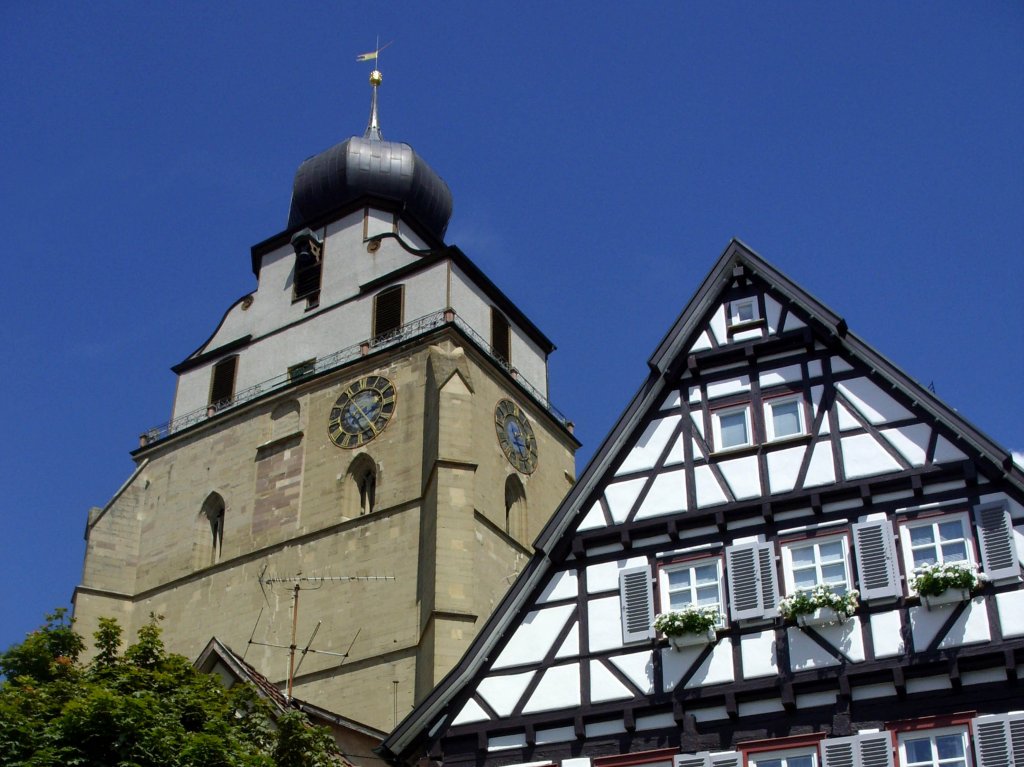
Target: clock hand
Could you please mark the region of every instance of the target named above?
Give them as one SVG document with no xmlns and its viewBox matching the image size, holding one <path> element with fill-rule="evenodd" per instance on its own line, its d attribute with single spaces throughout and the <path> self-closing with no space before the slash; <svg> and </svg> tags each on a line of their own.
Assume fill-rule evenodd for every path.
<svg viewBox="0 0 1024 767">
<path fill-rule="evenodd" d="M 375 435 L 379 433 L 374 424 L 367 414 L 353 397 L 350 401 L 354 408 L 359 411 L 359 412 L 366 421 L 368 426 Z"/>
</svg>

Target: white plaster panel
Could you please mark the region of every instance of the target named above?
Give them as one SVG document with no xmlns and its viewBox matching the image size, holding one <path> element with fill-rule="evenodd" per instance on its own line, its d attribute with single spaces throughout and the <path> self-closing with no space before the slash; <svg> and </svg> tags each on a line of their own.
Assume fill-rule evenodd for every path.
<svg viewBox="0 0 1024 767">
<path fill-rule="evenodd" d="M 822 395 L 825 388 L 821 385 L 811 386 L 810 392 L 811 396 L 811 401 L 812 423 L 808 425 L 808 432 L 813 428 L 813 422 L 817 417 L 822 406 Z M 822 435 L 830 433 L 831 427 L 831 416 L 827 414 L 822 418 L 818 433 Z"/>
<path fill-rule="evenodd" d="M 602 508 L 599 502 L 595 502 L 577 528 L 579 530 L 586 530 L 602 528 L 607 526 Z"/>
<path fill-rule="evenodd" d="M 892 698 L 896 696 L 896 690 L 894 684 L 890 683 L 879 683 L 881 684 L 866 685 L 854 687 L 851 691 L 851 698 L 856 701 L 861 700 L 884 698 Z"/>
<path fill-rule="evenodd" d="M 690 386 L 688 389 L 688 402 L 691 404 L 695 404 L 701 402 L 702 398 L 701 390 L 699 386 Z"/>
<path fill-rule="evenodd" d="M 681 400 L 679 390 L 677 389 L 671 391 L 667 396 L 662 405 L 661 410 L 666 410 L 678 408 L 681 404 Z"/>
<path fill-rule="evenodd" d="M 578 757 L 576 758 L 569 758 L 561 760 L 561 767 L 590 767 L 592 761 L 587 757 Z M 574 733 L 574 729 L 570 727 L 568 728 L 556 728 L 559 729 L 568 729 Z"/>
<path fill-rule="evenodd" d="M 838 416 L 839 429 L 841 432 L 860 428 L 860 423 L 850 412 L 843 403 L 836 403 L 836 408 Z"/>
<path fill-rule="evenodd" d="M 729 717 L 727 709 L 723 706 L 715 706 L 697 709 L 689 709 L 688 713 L 692 714 L 697 722 L 713 721 L 725 719 Z"/>
<path fill-rule="evenodd" d="M 655 478 L 634 519 L 642 519 L 686 510 L 686 472 L 684 468 L 672 471 L 661 471 Z"/>
<path fill-rule="evenodd" d="M 641 694 L 651 694 L 654 689 L 654 683 L 652 654 L 649 650 L 627 654 L 611 656 L 609 660 L 634 684 Z"/>
<path fill-rule="evenodd" d="M 617 594 L 609 597 L 590 600 L 588 604 L 588 645 L 591 652 L 620 648 L 622 644 L 622 633 L 619 596 Z"/>
<path fill-rule="evenodd" d="M 510 715 L 535 673 L 533 671 L 517 674 L 490 676 L 481 681 L 476 691 L 498 715 L 504 717 Z"/>
<path fill-rule="evenodd" d="M 727 499 L 720 485 L 709 467 L 705 465 L 697 466 L 694 470 L 696 497 L 698 507 L 705 507 L 725 503 Z"/>
<path fill-rule="evenodd" d="M 814 487 L 835 482 L 835 468 L 831 443 L 827 441 L 818 441 L 813 447 L 813 451 L 804 483 L 804 488 Z"/>
<path fill-rule="evenodd" d="M 488 738 L 488 744 L 487 749 L 489 752 L 507 750 L 526 747 L 526 737 L 524 732 L 516 733 L 492 737 Z"/>
<path fill-rule="evenodd" d="M 811 639 L 799 627 L 788 627 L 787 632 L 789 646 L 790 666 L 793 671 L 800 671 L 812 669 L 829 667 L 839 665 L 840 661 Z"/>
<path fill-rule="evenodd" d="M 624 721 L 621 719 L 603 721 L 586 723 L 585 728 L 585 734 L 587 738 L 617 734 L 625 732 Z"/>
<path fill-rule="evenodd" d="M 823 626 L 816 628 L 817 633 L 831 645 L 842 653 L 850 662 L 863 662 L 865 658 L 865 652 L 863 640 L 863 635 L 860 618 L 853 616 L 840 624 Z"/>
<path fill-rule="evenodd" d="M 529 700 L 523 709 L 523 713 L 529 713 L 579 707 L 581 700 L 580 677 L 580 670 L 578 662 L 564 665 L 554 666 L 547 669 Z"/>
<path fill-rule="evenodd" d="M 857 378 L 837 383 L 836 387 L 867 421 L 875 425 L 895 420 L 910 418 L 912 414 L 873 382 L 866 378 Z"/>
<path fill-rule="evenodd" d="M 833 356 L 830 360 L 830 366 L 833 373 L 845 372 L 853 370 L 852 366 L 843 358 L 838 356 Z"/>
<path fill-rule="evenodd" d="M 728 341 L 726 326 L 725 306 L 719 306 L 715 313 L 712 317 L 708 328 L 719 345 L 725 345 Z"/>
<path fill-rule="evenodd" d="M 535 731 L 535 737 L 534 742 L 538 745 L 567 742 L 575 740 L 575 732 L 573 726 L 564 726 L 562 727 L 539 729 Z M 590 767 L 590 760 L 586 758 L 578 758 L 576 759 L 567 759 L 562 761 L 562 767 Z M 550 762 L 545 760 L 538 763 L 537 767 L 550 764 Z"/>
<path fill-rule="evenodd" d="M 738 703 L 738 716 L 743 717 L 760 715 L 764 714 L 780 712 L 784 710 L 782 703 L 777 699 L 764 699 Z"/>
<path fill-rule="evenodd" d="M 676 439 L 674 444 L 666 458 L 664 465 L 669 466 L 675 465 L 681 463 L 685 460 L 685 455 L 683 439 L 681 435 Z"/>
<path fill-rule="evenodd" d="M 758 327 L 753 328 L 736 332 L 732 336 L 732 341 L 737 342 L 751 339 L 755 339 L 763 337 L 763 330 Z"/>
<path fill-rule="evenodd" d="M 589 661 L 591 701 L 593 703 L 626 699 L 632 699 L 636 694 L 627 687 L 598 660 Z"/>
<path fill-rule="evenodd" d="M 871 614 L 870 619 L 870 627 L 875 658 L 893 657 L 901 655 L 906 651 L 902 635 L 902 621 L 898 609 L 886 612 Z"/>
<path fill-rule="evenodd" d="M 931 677 L 911 678 L 906 680 L 906 689 L 908 694 L 915 694 L 919 693 L 951 689 L 952 685 L 951 681 L 948 677 L 936 676 Z"/>
<path fill-rule="evenodd" d="M 806 450 L 806 446 L 802 446 L 781 450 L 773 450 L 767 453 L 767 464 L 770 490 L 772 494 L 790 491 L 794 488 Z"/>
<path fill-rule="evenodd" d="M 718 465 L 735 498 L 739 500 L 760 496 L 762 492 L 759 473 L 757 456 L 747 456 L 741 458 L 720 461 Z"/>
<path fill-rule="evenodd" d="M 937 463 L 956 462 L 966 459 L 966 455 L 962 451 L 957 448 L 944 437 L 940 435 L 937 439 L 933 462 Z"/>
<path fill-rule="evenodd" d="M 633 505 L 646 482 L 643 478 L 617 482 L 608 485 L 605 491 L 605 497 L 614 523 L 621 523 L 625 521 Z"/>
<path fill-rule="evenodd" d="M 802 369 L 800 365 L 790 365 L 783 367 L 765 371 L 759 373 L 759 383 L 762 388 L 802 381 Z"/>
<path fill-rule="evenodd" d="M 841 443 L 844 470 L 847 478 L 856 478 L 901 470 L 899 464 L 878 444 L 873 436 L 869 434 L 860 434 L 842 438 Z"/>
<path fill-rule="evenodd" d="M 805 327 L 807 326 L 803 321 L 792 312 L 790 312 L 787 316 L 783 330 L 785 331 L 789 331 Z"/>
<path fill-rule="evenodd" d="M 708 399 L 714 399 L 720 397 L 738 393 L 746 392 L 750 390 L 750 380 L 748 375 L 742 375 L 734 378 L 722 380 L 707 384 L 706 388 Z"/>
<path fill-rule="evenodd" d="M 909 619 L 915 647 L 920 648 L 927 647 L 934 638 L 941 627 L 945 622 L 953 608 L 953 605 L 941 606 L 932 611 L 923 605 L 909 608 Z"/>
<path fill-rule="evenodd" d="M 495 661 L 493 668 L 498 669 L 530 663 L 537 663 L 542 660 L 549 650 L 574 609 L 574 605 L 566 604 L 530 612 L 518 626 L 507 644 Z"/>
<path fill-rule="evenodd" d="M 613 543 L 587 547 L 587 552 L 589 556 L 596 556 L 623 550 L 623 547 L 621 543 Z"/>
<path fill-rule="evenodd" d="M 691 347 L 689 351 L 693 353 L 712 348 L 712 344 L 707 332 L 708 331 L 703 331 L 695 342 Z"/>
<path fill-rule="evenodd" d="M 708 455 L 701 447 L 695 439 L 691 439 L 691 450 L 695 460 L 699 461 L 708 459 Z"/>
<path fill-rule="evenodd" d="M 571 657 L 575 657 L 580 654 L 579 631 L 579 623 L 575 621 L 562 644 L 555 654 L 555 658 L 560 659 Z"/>
<path fill-rule="evenodd" d="M 732 645 L 729 640 L 717 642 L 709 656 L 701 665 L 686 684 L 686 689 L 735 681 L 735 671 L 732 650 Z"/>
<path fill-rule="evenodd" d="M 976 597 L 968 604 L 967 608 L 940 643 L 938 648 L 945 649 L 965 645 L 991 641 L 991 634 L 987 610 L 984 597 Z"/>
<path fill-rule="evenodd" d="M 822 364 L 820 360 L 812 360 L 808 362 L 808 376 L 813 379 L 822 376 L 823 372 Z"/>
<path fill-rule="evenodd" d="M 633 556 L 622 560 L 601 563 L 588 566 L 586 570 L 588 593 L 592 594 L 604 591 L 619 590 L 619 573 L 626 568 L 644 566 L 648 562 L 646 558 Z"/>
<path fill-rule="evenodd" d="M 578 580 L 576 570 L 564 570 L 553 574 L 537 601 L 541 604 L 552 601 L 575 597 L 578 593 Z"/>
<path fill-rule="evenodd" d="M 928 442 L 931 434 L 931 428 L 925 424 L 914 424 L 914 425 L 890 429 L 885 429 L 880 432 L 899 453 L 913 466 L 923 466 L 926 461 L 926 454 Z"/>
<path fill-rule="evenodd" d="M 743 636 L 740 643 L 743 678 L 747 679 L 766 676 L 776 675 L 778 671 L 775 635 L 773 630 L 767 630 L 757 633 Z"/>
<path fill-rule="evenodd" d="M 781 304 L 769 295 L 765 294 L 764 299 L 765 304 L 766 324 L 768 333 L 773 335 L 779 333 L 779 322 L 781 314 Z"/>
<path fill-rule="evenodd" d="M 633 447 L 616 473 L 617 476 L 629 473 L 653 468 L 661 455 L 673 431 L 677 426 L 680 420 L 680 416 L 674 415 L 651 422 Z"/>
<path fill-rule="evenodd" d="M 1024 636 L 1024 590 L 1015 590 L 1017 591 L 999 593 L 995 597 L 1001 630 L 1004 637 L 1013 637 Z"/>
<path fill-rule="evenodd" d="M 836 692 L 825 691 L 812 693 L 800 694 L 795 695 L 795 702 L 797 709 L 802 710 L 809 708 L 827 706 L 831 706 L 835 704 L 837 696 Z"/>
<path fill-rule="evenodd" d="M 661 729 L 665 729 L 677 726 L 671 712 L 657 714 L 636 717 L 636 730 L 640 731 Z M 655 761 L 649 764 L 655 767 L 671 767 L 672 761 L 668 759 L 663 762 Z"/>
<path fill-rule="evenodd" d="M 702 410 L 698 409 L 690 412 L 690 414 L 692 423 L 696 432 L 703 440 L 705 437 L 705 425 Z"/>
<path fill-rule="evenodd" d="M 490 719 L 484 711 L 473 699 L 469 699 L 452 722 L 454 726 L 475 722 L 484 721 Z"/>
</svg>

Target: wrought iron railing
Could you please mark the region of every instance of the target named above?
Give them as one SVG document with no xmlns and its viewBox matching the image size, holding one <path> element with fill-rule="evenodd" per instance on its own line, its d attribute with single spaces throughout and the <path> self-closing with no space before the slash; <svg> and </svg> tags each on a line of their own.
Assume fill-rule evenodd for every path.
<svg viewBox="0 0 1024 767">
<path fill-rule="evenodd" d="M 146 446 L 271 392 L 303 379 L 337 368 L 375 351 L 394 346 L 447 324 L 455 325 L 484 353 L 504 368 L 529 395 L 563 425 L 570 426 L 568 419 L 536 388 L 503 359 L 494 353 L 489 343 L 450 309 L 437 311 L 416 319 L 395 330 L 337 351 L 318 359 L 310 366 L 284 373 L 235 393 L 233 397 L 190 412 L 147 430 L 140 436 L 140 446 Z"/>
</svg>

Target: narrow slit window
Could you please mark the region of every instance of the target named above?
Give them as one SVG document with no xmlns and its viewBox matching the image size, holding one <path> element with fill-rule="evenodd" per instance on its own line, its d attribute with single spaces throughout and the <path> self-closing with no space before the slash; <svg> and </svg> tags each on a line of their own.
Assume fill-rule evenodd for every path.
<svg viewBox="0 0 1024 767">
<path fill-rule="evenodd" d="M 510 333 L 510 326 L 506 317 L 499 311 L 492 306 L 491 313 L 491 346 L 493 352 L 498 359 L 507 364 L 511 364 Z"/>
<path fill-rule="evenodd" d="M 373 336 L 378 337 L 397 331 L 402 325 L 403 286 L 399 285 L 387 289 L 376 295 L 374 302 L 374 313 Z"/>
</svg>

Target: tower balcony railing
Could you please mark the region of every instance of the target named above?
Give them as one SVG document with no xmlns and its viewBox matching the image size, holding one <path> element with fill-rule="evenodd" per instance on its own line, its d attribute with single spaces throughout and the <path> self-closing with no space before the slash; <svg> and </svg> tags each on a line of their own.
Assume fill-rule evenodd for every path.
<svg viewBox="0 0 1024 767">
<path fill-rule="evenodd" d="M 520 387 L 567 429 L 572 430 L 572 424 L 550 401 L 544 394 L 520 374 L 518 370 L 496 353 L 485 339 L 450 308 L 430 313 L 409 322 L 394 330 L 339 350 L 315 360 L 313 364 L 278 375 L 237 392 L 231 397 L 192 411 L 147 430 L 140 435 L 140 447 L 146 446 L 270 393 L 310 377 L 333 370 L 374 352 L 395 346 L 446 325 L 453 325 L 469 338 L 478 349 L 507 371 Z"/>
</svg>

